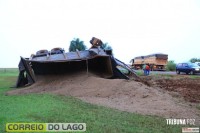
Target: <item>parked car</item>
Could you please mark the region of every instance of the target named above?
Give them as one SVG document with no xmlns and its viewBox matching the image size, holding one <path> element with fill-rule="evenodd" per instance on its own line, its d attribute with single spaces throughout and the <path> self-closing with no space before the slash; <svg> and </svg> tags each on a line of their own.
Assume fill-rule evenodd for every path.
<svg viewBox="0 0 200 133">
<path fill-rule="evenodd" d="M 196 63 L 199 67 L 200 66 L 200 62 L 195 62 L 195 65 Z"/>
<path fill-rule="evenodd" d="M 200 66 L 196 65 L 198 64 L 192 63 L 180 63 L 176 65 L 176 73 L 179 74 L 181 73 L 179 72 L 185 72 L 183 73 L 189 74 L 190 73 L 191 74 L 200 73 Z"/>
</svg>

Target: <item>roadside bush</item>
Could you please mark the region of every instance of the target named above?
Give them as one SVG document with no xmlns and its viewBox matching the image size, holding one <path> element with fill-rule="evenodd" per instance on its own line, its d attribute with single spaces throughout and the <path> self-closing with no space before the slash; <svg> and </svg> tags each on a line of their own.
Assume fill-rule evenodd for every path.
<svg viewBox="0 0 200 133">
<path fill-rule="evenodd" d="M 191 63 L 200 62 L 200 57 L 199 59 L 197 58 L 191 58 L 190 61 Z"/>
<path fill-rule="evenodd" d="M 168 61 L 167 66 L 166 67 L 167 71 L 175 71 L 176 69 L 176 63 L 175 65 L 174 61 Z"/>
</svg>

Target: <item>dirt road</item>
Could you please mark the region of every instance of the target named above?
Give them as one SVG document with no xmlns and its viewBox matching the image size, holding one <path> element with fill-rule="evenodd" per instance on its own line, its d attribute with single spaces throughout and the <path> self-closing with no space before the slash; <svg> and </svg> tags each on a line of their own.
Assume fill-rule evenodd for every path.
<svg viewBox="0 0 200 133">
<path fill-rule="evenodd" d="M 175 71 L 150 71 L 151 76 L 152 74 L 155 75 L 177 75 Z M 133 70 L 137 72 L 142 72 L 142 70 Z M 200 76 L 200 73 L 196 73 L 195 76 Z M 186 75 L 188 74 L 182 73 L 179 75 Z"/>
</svg>

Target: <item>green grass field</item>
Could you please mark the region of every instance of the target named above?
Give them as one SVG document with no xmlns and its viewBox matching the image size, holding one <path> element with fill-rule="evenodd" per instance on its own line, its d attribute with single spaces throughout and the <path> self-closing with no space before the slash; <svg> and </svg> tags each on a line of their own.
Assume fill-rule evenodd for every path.
<svg viewBox="0 0 200 133">
<path fill-rule="evenodd" d="M 170 126 L 166 124 L 166 120 L 163 118 L 152 116 L 146 116 L 140 115 L 133 113 L 124 112 L 112 109 L 86 103 L 72 97 L 62 96 L 47 94 L 30 94 L 24 95 L 6 96 L 5 92 L 16 88 L 9 88 L 15 84 L 18 72 L 17 69 L 0 69 L 0 133 L 5 133 L 5 123 L 24 122 L 28 122 L 35 123 L 33 122 L 50 123 L 87 123 L 87 133 L 177 133 L 181 132 L 181 126 Z"/>
</svg>

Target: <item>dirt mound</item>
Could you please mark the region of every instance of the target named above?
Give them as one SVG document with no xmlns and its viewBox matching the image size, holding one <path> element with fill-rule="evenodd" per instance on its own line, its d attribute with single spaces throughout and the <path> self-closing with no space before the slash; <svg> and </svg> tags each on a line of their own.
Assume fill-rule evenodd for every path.
<svg viewBox="0 0 200 133">
<path fill-rule="evenodd" d="M 51 93 L 65 95 L 73 96 L 83 100 L 87 102 L 105 106 L 114 108 L 125 111 L 132 112 L 136 112 L 142 114 L 147 114 L 154 115 L 163 116 L 167 118 L 193 118 L 199 121 L 199 113 L 197 109 L 193 108 L 186 104 L 184 104 L 167 93 L 161 89 L 156 87 L 150 87 L 138 82 L 132 80 L 112 79 L 105 79 L 97 77 L 91 74 L 88 75 L 84 72 L 79 73 L 68 75 L 55 75 L 41 76 L 37 76 L 37 82 L 33 85 L 26 88 L 21 89 L 13 90 L 7 93 L 9 95 L 17 94 L 38 93 Z"/>
</svg>

